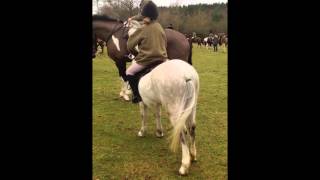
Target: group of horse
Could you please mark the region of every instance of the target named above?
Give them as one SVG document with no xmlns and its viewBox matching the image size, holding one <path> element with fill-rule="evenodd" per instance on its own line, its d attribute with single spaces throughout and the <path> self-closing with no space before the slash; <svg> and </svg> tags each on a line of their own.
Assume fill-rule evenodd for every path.
<svg viewBox="0 0 320 180">
<path fill-rule="evenodd" d="M 208 48 L 206 49 L 213 48 L 213 51 L 216 52 L 218 51 L 218 47 L 222 47 L 224 52 L 225 52 L 225 50 L 228 46 L 228 38 L 226 34 L 222 33 L 215 35 L 212 37 L 209 36 L 202 38 L 198 36 L 196 37 L 192 37 L 192 41 L 193 43 L 197 43 L 198 47 L 206 46 L 204 47 Z"/>
<path fill-rule="evenodd" d="M 160 110 L 162 106 L 165 109 L 168 115 L 173 128 L 171 136 L 171 148 L 174 152 L 180 144 L 182 151 L 182 159 L 181 166 L 178 174 L 187 175 L 191 162 L 196 161 L 195 133 L 196 123 L 195 119 L 196 115 L 196 109 L 199 90 L 199 77 L 197 72 L 192 65 L 192 42 L 186 38 L 184 34 L 172 29 L 165 29 L 165 33 L 167 38 L 167 48 L 168 60 L 155 67 L 140 79 L 139 84 L 139 90 L 142 100 L 139 104 L 142 121 L 142 125 L 137 136 L 144 137 L 146 129 L 145 123 L 147 116 L 148 108 L 154 111 L 156 119 L 156 137 L 163 137 L 163 131 L 160 118 Z M 94 15 L 92 19 L 93 21 L 93 45 L 92 58 L 95 58 L 98 46 L 107 47 L 107 54 L 115 63 L 118 69 L 122 84 L 120 96 L 129 102 L 130 88 L 126 78 L 126 63 L 131 62 L 132 58 L 128 58 L 127 42 L 130 34 L 138 28 L 136 23 L 123 22 L 104 15 Z"/>
</svg>

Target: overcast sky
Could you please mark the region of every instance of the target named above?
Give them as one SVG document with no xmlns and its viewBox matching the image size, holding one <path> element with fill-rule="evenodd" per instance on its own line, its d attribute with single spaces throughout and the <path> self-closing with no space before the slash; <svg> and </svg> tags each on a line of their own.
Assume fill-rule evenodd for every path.
<svg viewBox="0 0 320 180">
<path fill-rule="evenodd" d="M 153 0 L 154 3 L 158 6 L 167 6 L 174 5 L 178 3 L 179 5 L 183 5 L 198 4 L 202 3 L 203 4 L 204 4 L 223 3 L 221 2 L 225 3 L 229 0 Z M 93 5 L 93 13 L 97 12 L 96 11 L 96 5 Z M 93 3 L 95 3 L 95 0 L 93 0 Z"/>
</svg>

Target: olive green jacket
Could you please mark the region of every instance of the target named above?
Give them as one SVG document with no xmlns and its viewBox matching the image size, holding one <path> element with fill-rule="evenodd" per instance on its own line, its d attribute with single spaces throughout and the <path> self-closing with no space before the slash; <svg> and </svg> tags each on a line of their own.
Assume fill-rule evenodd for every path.
<svg viewBox="0 0 320 180">
<path fill-rule="evenodd" d="M 138 64 L 146 66 L 158 60 L 163 60 L 163 61 L 167 59 L 167 53 L 166 49 L 167 41 L 165 33 L 161 25 L 156 21 L 153 21 L 149 24 L 143 25 L 142 28 L 137 29 L 129 38 L 127 43 L 127 47 L 130 52 L 134 54 L 136 54 L 136 52 L 135 47 L 138 45 L 139 52 L 135 59 L 135 60 Z"/>
</svg>

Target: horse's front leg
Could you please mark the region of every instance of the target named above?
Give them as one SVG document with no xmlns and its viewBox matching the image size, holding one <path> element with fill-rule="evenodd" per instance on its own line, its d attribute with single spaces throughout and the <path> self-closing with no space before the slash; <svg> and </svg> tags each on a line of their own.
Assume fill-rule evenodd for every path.
<svg viewBox="0 0 320 180">
<path fill-rule="evenodd" d="M 119 94 L 120 96 L 121 97 L 123 98 L 127 101 L 131 100 L 130 99 L 128 94 L 130 94 L 126 91 L 128 91 L 128 86 L 129 88 L 128 81 L 123 81 L 125 80 L 121 77 L 120 76 L 121 90 Z"/>
<path fill-rule="evenodd" d="M 101 48 L 102 49 L 101 54 L 105 53 L 104 52 L 104 45 L 102 45 Z"/>
<path fill-rule="evenodd" d="M 145 124 L 148 112 L 148 109 L 146 105 L 142 102 L 139 103 L 141 118 L 141 128 L 139 132 L 138 131 L 138 136 L 141 137 L 143 137 L 145 133 L 146 128 L 146 124 Z"/>
<path fill-rule="evenodd" d="M 121 98 L 122 97 L 127 101 L 131 100 L 130 99 L 129 96 L 131 93 L 131 91 L 129 87 L 128 82 L 126 79 L 126 61 L 121 59 L 116 61 L 116 65 L 118 69 L 119 75 L 121 78 L 121 89 L 119 94 Z"/>
<path fill-rule="evenodd" d="M 157 104 L 155 108 L 156 125 L 156 136 L 160 138 L 164 136 L 163 132 L 163 128 L 161 122 L 161 104 Z"/>
</svg>

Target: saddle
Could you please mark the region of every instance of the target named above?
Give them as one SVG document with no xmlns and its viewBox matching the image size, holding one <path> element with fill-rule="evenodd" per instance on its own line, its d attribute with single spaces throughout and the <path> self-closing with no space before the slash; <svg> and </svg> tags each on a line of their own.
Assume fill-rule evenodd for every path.
<svg viewBox="0 0 320 180">
<path fill-rule="evenodd" d="M 158 60 L 149 65 L 144 69 L 136 74 L 136 76 L 138 80 L 139 82 L 142 77 L 150 72 L 156 67 L 166 61 L 161 60 Z"/>
</svg>

